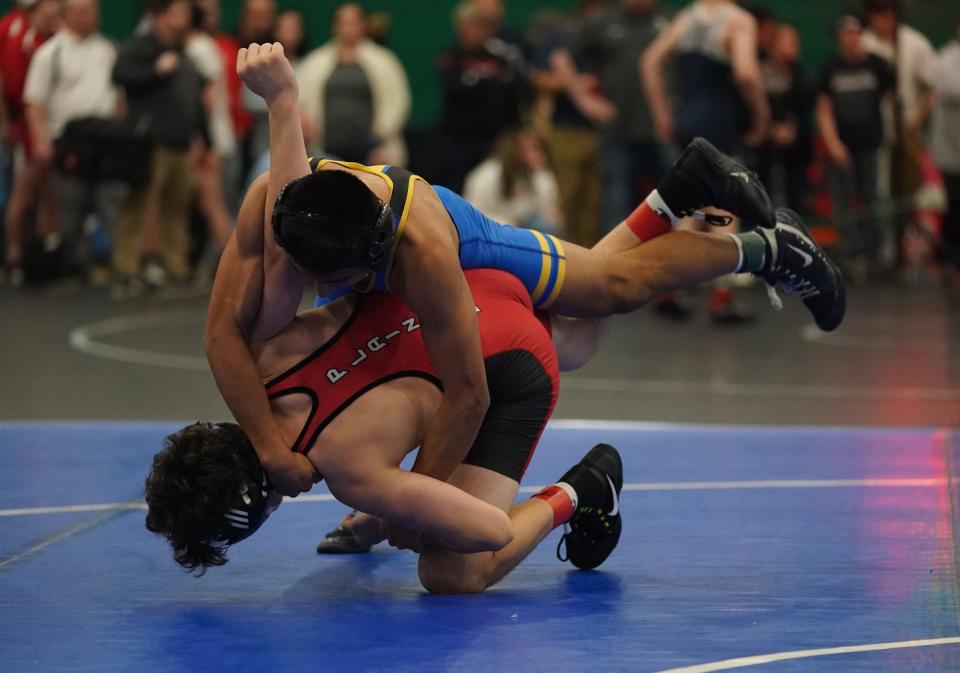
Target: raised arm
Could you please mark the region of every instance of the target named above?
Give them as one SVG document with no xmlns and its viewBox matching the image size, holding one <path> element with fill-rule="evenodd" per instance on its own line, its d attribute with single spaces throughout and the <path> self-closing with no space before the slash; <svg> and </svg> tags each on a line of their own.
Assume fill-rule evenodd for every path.
<svg viewBox="0 0 960 673">
<path fill-rule="evenodd" d="M 269 121 L 270 170 L 265 200 L 263 204 L 263 227 L 269 227 L 274 206 L 278 193 L 288 182 L 308 174 L 310 169 L 305 147 L 299 108 L 299 87 L 292 67 L 286 57 L 281 43 L 254 45 L 238 50 L 237 73 L 249 90 L 264 100 L 268 109 Z M 264 253 L 268 269 L 275 264 L 288 265 L 287 255 L 272 242 L 272 236 L 267 235 Z"/>
<path fill-rule="evenodd" d="M 208 361 L 221 394 L 237 421 L 248 435 L 263 465 L 279 492 L 292 496 L 310 489 L 317 476 L 312 466 L 304 456 L 294 453 L 284 444 L 271 412 L 267 396 L 249 346 L 252 341 L 266 339 L 284 328 L 295 316 L 303 290 L 303 278 L 280 267 L 267 269 L 264 262 L 263 202 L 266 197 L 268 178 L 262 175 L 252 185 L 245 198 L 238 217 L 237 229 L 229 240 L 220 261 L 211 297 L 206 324 L 205 343 Z"/>
<path fill-rule="evenodd" d="M 444 398 L 428 428 L 413 467 L 413 471 L 445 481 L 462 461 L 473 442 L 489 405 L 489 398 L 475 305 L 459 262 L 457 244 L 451 232 L 442 225 L 449 221 L 445 210 L 432 194 L 421 193 L 416 197 L 410 217 L 417 225 L 408 228 L 400 244 L 392 281 L 393 289 L 404 297 L 407 304 L 420 318 L 424 341 L 433 366 L 443 385 Z"/>
</svg>

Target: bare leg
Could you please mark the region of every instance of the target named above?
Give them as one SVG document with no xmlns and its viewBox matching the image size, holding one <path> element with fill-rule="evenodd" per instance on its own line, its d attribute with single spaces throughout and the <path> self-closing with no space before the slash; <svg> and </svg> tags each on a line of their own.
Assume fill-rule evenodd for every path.
<svg viewBox="0 0 960 673">
<path fill-rule="evenodd" d="M 609 329 L 610 323 L 609 319 L 599 318 L 576 318 L 554 314 L 550 314 L 551 328 L 553 342 L 558 354 L 559 366 L 561 371 L 573 371 L 585 365 L 598 352 Z"/>
<path fill-rule="evenodd" d="M 461 465 L 451 478 L 450 483 L 506 511 L 514 528 L 514 539 L 499 551 L 468 554 L 457 553 L 435 546 L 424 545 L 420 555 L 419 571 L 421 582 L 430 593 L 479 593 L 500 580 L 531 552 L 552 529 L 553 513 L 549 505 L 542 500 L 535 499 L 512 505 L 519 488 L 518 482 L 490 470 L 470 465 Z"/>
<path fill-rule="evenodd" d="M 550 310 L 560 314 L 578 317 L 600 317 L 635 310 L 662 293 L 688 288 L 732 272 L 738 265 L 740 258 L 737 244 L 729 236 L 691 232 L 670 232 L 620 252 L 609 254 L 595 248 L 591 250 L 570 244 L 564 245 L 567 259 L 565 284 Z"/>
<path fill-rule="evenodd" d="M 6 213 L 5 227 L 7 263 L 12 266 L 19 266 L 22 262 L 26 220 L 31 209 L 39 200 L 49 177 L 49 164 L 30 158 L 14 178 Z"/>
</svg>

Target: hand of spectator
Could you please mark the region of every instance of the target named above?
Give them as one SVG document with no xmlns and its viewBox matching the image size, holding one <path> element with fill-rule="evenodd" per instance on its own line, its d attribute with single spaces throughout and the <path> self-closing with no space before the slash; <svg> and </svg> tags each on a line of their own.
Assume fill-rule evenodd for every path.
<svg viewBox="0 0 960 673">
<path fill-rule="evenodd" d="M 314 484 L 319 482 L 321 477 L 307 457 L 301 454 L 289 451 L 276 454 L 276 459 L 263 463 L 263 468 L 267 473 L 275 490 L 286 496 L 296 496 L 311 489 Z"/>
<path fill-rule="evenodd" d="M 791 145 L 796 141 L 797 135 L 796 125 L 791 122 L 774 123 L 771 128 L 770 139 L 775 145 L 783 147 Z"/>
<path fill-rule="evenodd" d="M 840 167 L 846 167 L 850 165 L 851 161 L 851 157 L 848 149 L 841 141 L 837 141 L 834 143 L 828 143 L 827 148 L 832 160 Z"/>
<path fill-rule="evenodd" d="M 292 66 L 285 56 L 283 46 L 279 43 L 254 45 L 239 50 L 237 63 L 237 74 L 250 91 L 262 98 L 270 106 L 277 102 L 296 102 L 299 95 L 299 87 Z"/>
<path fill-rule="evenodd" d="M 591 94 L 586 94 L 578 97 L 574 101 L 581 113 L 589 119 L 595 124 L 601 126 L 607 124 L 615 118 L 617 114 L 617 109 L 612 103 L 603 97 Z"/>
<path fill-rule="evenodd" d="M 180 56 L 176 51 L 169 50 L 162 53 L 157 59 L 155 63 L 155 69 L 158 75 L 163 76 L 167 76 L 173 73 L 179 65 L 180 61 Z"/>
<path fill-rule="evenodd" d="M 671 144 L 673 141 L 674 130 L 672 120 L 668 115 L 656 115 L 653 121 L 654 129 L 654 134 L 658 141 L 665 144 Z"/>
<path fill-rule="evenodd" d="M 399 549 L 407 549 L 419 553 L 421 546 L 421 535 L 419 531 L 412 530 L 391 522 L 387 522 L 385 528 L 386 536 L 390 545 Z"/>
<path fill-rule="evenodd" d="M 54 156 L 54 148 L 52 143 L 49 139 L 47 140 L 39 141 L 35 142 L 33 150 L 33 160 L 39 164 L 45 166 L 52 164 Z"/>
</svg>

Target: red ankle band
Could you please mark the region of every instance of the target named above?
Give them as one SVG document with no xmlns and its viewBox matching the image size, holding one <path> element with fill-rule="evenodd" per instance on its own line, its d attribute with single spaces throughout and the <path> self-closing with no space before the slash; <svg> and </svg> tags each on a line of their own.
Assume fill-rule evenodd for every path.
<svg viewBox="0 0 960 673">
<path fill-rule="evenodd" d="M 552 485 L 531 497 L 541 499 L 547 503 L 553 511 L 553 529 L 567 522 L 574 515 L 574 505 L 568 493 L 558 486 Z"/>
<path fill-rule="evenodd" d="M 642 240 L 646 241 L 661 235 L 670 231 L 672 227 L 670 220 L 660 215 L 644 201 L 627 217 L 626 224 L 634 234 Z"/>
</svg>

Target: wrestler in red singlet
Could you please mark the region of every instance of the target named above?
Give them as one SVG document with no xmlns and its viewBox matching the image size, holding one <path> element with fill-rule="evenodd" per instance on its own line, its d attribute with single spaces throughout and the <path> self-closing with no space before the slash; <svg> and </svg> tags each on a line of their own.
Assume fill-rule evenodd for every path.
<svg viewBox="0 0 960 673">
<path fill-rule="evenodd" d="M 476 304 L 491 404 L 478 436 L 464 463 L 485 467 L 519 481 L 558 399 L 559 375 L 556 352 L 550 336 L 549 317 L 534 312 L 528 292 L 516 277 L 501 271 L 483 269 L 465 272 Z M 307 394 L 312 401 L 311 411 L 291 450 L 306 453 L 325 426 L 365 392 L 387 381 L 407 376 L 420 377 L 441 386 L 430 363 L 417 318 L 397 294 L 373 293 L 360 297 L 355 311 L 333 338 L 295 366 L 265 384 L 270 400 L 293 394 Z"/>
</svg>

